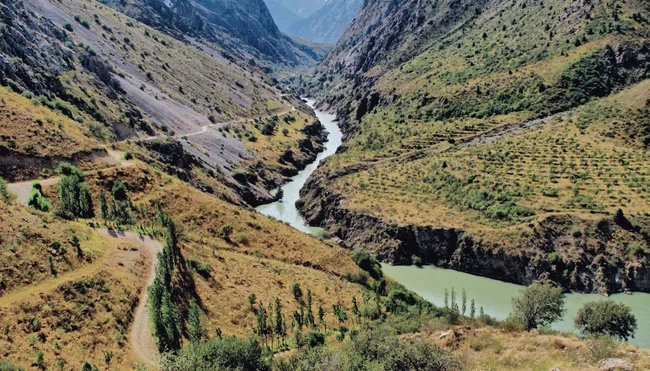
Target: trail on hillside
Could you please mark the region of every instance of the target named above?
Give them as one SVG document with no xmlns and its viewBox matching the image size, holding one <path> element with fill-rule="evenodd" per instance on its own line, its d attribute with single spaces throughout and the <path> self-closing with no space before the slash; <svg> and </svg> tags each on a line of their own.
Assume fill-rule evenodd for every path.
<svg viewBox="0 0 650 371">
<path fill-rule="evenodd" d="M 141 243 L 144 247 L 148 254 L 150 263 L 145 286 L 141 293 L 138 305 L 134 315 L 134 319 L 130 333 L 129 340 L 132 349 L 137 358 L 148 365 L 153 366 L 157 366 L 159 354 L 153 337 L 149 327 L 149 318 L 147 308 L 147 289 L 153 282 L 155 278 L 155 266 L 157 258 L 157 254 L 162 251 L 163 247 L 160 242 L 149 237 L 144 236 L 134 232 L 127 232 L 103 229 L 97 229 L 98 232 L 107 236 L 115 238 L 122 238 Z"/>
<path fill-rule="evenodd" d="M 200 131 L 182 134 L 177 134 L 172 137 L 176 139 L 181 139 L 198 135 L 206 133 L 210 129 L 217 130 L 225 126 L 238 123 L 247 121 L 253 118 L 241 118 L 228 122 L 211 124 L 202 126 Z M 272 115 L 261 117 L 264 118 L 269 118 L 275 116 L 282 116 L 297 111 L 297 108 L 291 105 L 290 108 L 274 114 Z M 163 135 L 157 135 L 138 139 L 133 139 L 133 141 L 149 141 L 160 140 L 171 136 Z"/>
<path fill-rule="evenodd" d="M 152 335 L 149 329 L 149 321 L 146 302 L 147 294 L 147 288 L 152 284 L 155 277 L 155 264 L 158 252 L 162 251 L 163 246 L 160 242 L 134 232 L 127 232 L 104 229 L 95 229 L 98 233 L 112 238 L 123 239 L 135 242 L 144 247 L 149 265 L 145 286 L 141 291 L 139 302 L 134 315 L 134 319 L 129 338 L 131 347 L 135 355 L 144 363 L 155 366 L 159 355 Z M 110 258 L 113 248 L 107 251 L 101 259 L 94 263 L 31 287 L 22 289 L 17 292 L 2 296 L 0 308 L 5 308 L 38 293 L 50 291 L 64 283 L 80 279 L 91 275 L 106 265 L 106 259 Z M 26 206 L 32 187 L 33 181 L 8 184 L 8 190 L 16 195 L 18 203 Z M 58 183 L 58 177 L 39 181 L 43 185 L 52 185 Z"/>
</svg>

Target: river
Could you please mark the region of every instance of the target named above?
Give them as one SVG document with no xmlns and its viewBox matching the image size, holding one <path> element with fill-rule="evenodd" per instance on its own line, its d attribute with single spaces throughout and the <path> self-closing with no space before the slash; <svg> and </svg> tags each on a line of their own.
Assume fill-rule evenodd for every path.
<svg viewBox="0 0 650 371">
<path fill-rule="evenodd" d="M 457 293 L 457 300 L 460 304 L 462 288 L 466 290 L 468 307 L 471 299 L 475 299 L 477 314 L 481 305 L 486 313 L 498 319 L 506 319 L 511 309 L 511 298 L 518 294 L 522 286 L 451 270 L 432 267 L 396 266 L 382 264 L 385 274 L 434 304 L 442 306 L 444 302 L 444 290 L 454 287 Z M 323 229 L 307 225 L 295 206 L 300 190 L 323 159 L 334 154 L 342 142 L 342 134 L 336 123 L 336 116 L 316 110 L 316 115 L 329 133 L 325 151 L 318 155 L 317 159 L 282 187 L 285 196 L 280 201 L 258 207 L 260 213 L 288 223 L 295 228 L 303 232 L 318 235 L 323 234 Z M 617 294 L 607 298 L 600 295 L 571 293 L 566 295 L 565 305 L 566 311 L 563 321 L 553 325 L 553 329 L 567 332 L 574 331 L 573 320 L 578 310 L 585 302 L 599 300 L 613 300 L 630 306 L 637 320 L 638 328 L 635 339 L 629 340 L 631 344 L 650 349 L 650 294 L 638 293 L 631 295 Z M 314 102 L 309 100 L 308 104 L 313 107 Z"/>
<path fill-rule="evenodd" d="M 315 235 L 320 235 L 324 232 L 322 228 L 308 226 L 298 211 L 295 205 L 299 198 L 299 192 L 305 184 L 310 175 L 315 171 L 322 160 L 334 154 L 341 144 L 343 135 L 335 120 L 337 116 L 320 111 L 316 111 L 316 115 L 328 133 L 328 140 L 325 146 L 325 150 L 318 155 L 315 161 L 310 164 L 303 170 L 293 177 L 291 181 L 282 187 L 284 195 L 282 200 L 269 204 L 259 206 L 257 209 L 260 213 L 288 223 L 295 228 L 303 232 Z M 308 105 L 313 108 L 314 106 L 314 101 L 309 100 Z"/>
</svg>

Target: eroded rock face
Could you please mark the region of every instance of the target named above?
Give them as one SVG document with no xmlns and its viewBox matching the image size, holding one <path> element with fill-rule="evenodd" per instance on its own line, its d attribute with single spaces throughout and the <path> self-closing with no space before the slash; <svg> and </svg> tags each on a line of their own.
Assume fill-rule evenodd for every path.
<svg viewBox="0 0 650 371">
<path fill-rule="evenodd" d="M 604 294 L 629 290 L 650 292 L 650 270 L 645 262 L 648 257 L 646 252 L 630 260 L 626 240 L 650 241 L 650 236 L 641 228 L 634 226 L 629 229 L 617 224 L 613 217 L 603 217 L 600 221 L 586 220 L 570 215 L 557 215 L 549 216 L 528 225 L 519 226 L 515 236 L 504 234 L 500 244 L 478 233 L 472 234 L 462 230 L 423 225 L 395 225 L 374 216 L 348 210 L 341 205 L 344 198 L 330 190 L 327 185 L 332 179 L 356 170 L 349 170 L 330 175 L 320 170 L 313 175 L 303 189 L 297 206 L 309 224 L 326 227 L 350 249 L 365 248 L 373 252 L 380 261 L 393 264 L 411 264 L 414 255 L 426 263 L 514 283 L 527 285 L 538 279 L 550 279 L 573 291 L 595 292 Z M 582 231 L 579 236 L 575 231 L 577 227 Z"/>
</svg>

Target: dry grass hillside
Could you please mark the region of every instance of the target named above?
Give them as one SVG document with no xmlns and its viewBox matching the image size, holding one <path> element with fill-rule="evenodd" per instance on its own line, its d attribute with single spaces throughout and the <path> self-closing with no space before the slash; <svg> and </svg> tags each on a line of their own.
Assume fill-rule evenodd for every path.
<svg viewBox="0 0 650 371">
<path fill-rule="evenodd" d="M 314 312 L 321 306 L 326 310 L 325 320 L 331 327 L 337 322 L 330 308 L 339 302 L 350 309 L 354 295 L 360 300 L 365 289 L 347 281 L 346 274 L 360 270 L 352 261 L 348 251 L 295 231 L 289 226 L 202 192 L 188 184 L 137 161 L 135 166 L 85 172 L 84 179 L 93 194 L 96 218 L 72 223 L 48 213 L 39 212 L 11 200 L 2 205 L 6 230 L 2 231 L 2 254 L 0 258 L 3 285 L 0 295 L 4 334 L 0 339 L 4 349 L 3 357 L 18 365 L 28 367 L 33 363 L 42 368 L 76 367 L 85 361 L 118 369 L 132 369 L 139 361 L 131 349 L 133 319 L 152 259 L 138 241 L 112 238 L 96 232 L 86 225 L 104 226 L 97 194 L 102 190 L 110 202 L 116 200 L 119 209 L 128 214 L 122 221 L 106 220 L 107 227 L 130 229 L 164 240 L 157 218 L 161 210 L 173 216 L 179 230 L 181 251 L 194 290 L 205 314 L 204 326 L 211 337 L 218 329 L 225 335 L 247 336 L 255 327 L 255 313 L 250 307 L 249 294 L 256 293 L 258 303 L 271 304 L 278 297 L 288 317 L 299 308 L 290 288 L 298 282 L 306 293 L 312 291 Z M 43 193 L 56 211 L 60 204 L 55 183 L 44 183 Z M 117 182 L 125 184 L 127 201 L 112 190 Z M 72 240 L 72 235 L 79 237 L 80 251 Z M 224 235 L 224 225 L 231 231 Z M 188 308 L 181 308 L 184 317 Z"/>
<path fill-rule="evenodd" d="M 408 25 L 423 33 L 440 22 L 440 29 L 426 34 L 427 43 L 410 35 L 393 35 L 398 39 L 371 60 L 362 60 L 358 46 L 350 45 L 349 40 L 364 37 L 357 23 L 310 80 L 303 80 L 303 87 L 316 93 L 322 103 L 338 109 L 348 140 L 344 152 L 328 160 L 310 188 L 328 190 L 305 192 L 302 208 L 313 223 L 325 223 L 352 246 L 372 245 L 376 253 L 388 262 L 409 263 L 414 254 L 432 263 L 521 283 L 530 283 L 534 278 L 559 269 L 556 279 L 571 288 L 602 291 L 647 290 L 643 266 L 648 254 L 649 161 L 650 125 L 647 118 L 650 103 L 647 4 L 637 1 L 621 3 L 594 1 L 583 7 L 579 1 L 557 0 L 542 3 L 489 1 L 469 3 L 462 9 L 446 2 L 399 7 L 368 21 L 382 30 L 372 48 L 380 48 L 392 35 L 387 28 L 401 13 L 421 9 L 424 22 Z M 597 229 L 614 220 L 618 214 L 629 218 L 615 240 Z M 629 267 L 624 285 L 602 277 L 615 274 L 618 265 Z M 509 268 L 499 268 L 498 254 L 506 252 Z M 349 77 L 340 73 L 357 67 L 361 68 Z M 616 264 L 603 263 L 604 255 L 612 256 Z M 591 277 L 581 282 L 574 277 L 583 273 Z M 382 225 L 367 232 L 370 222 Z M 605 251 L 599 248 L 603 243 L 611 247 Z"/>
</svg>

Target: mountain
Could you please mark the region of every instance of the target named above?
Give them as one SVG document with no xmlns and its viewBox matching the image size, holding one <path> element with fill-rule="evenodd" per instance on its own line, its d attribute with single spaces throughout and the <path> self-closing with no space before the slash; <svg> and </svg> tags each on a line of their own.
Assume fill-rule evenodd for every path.
<svg viewBox="0 0 650 371">
<path fill-rule="evenodd" d="M 264 0 L 275 22 L 278 27 L 282 32 L 286 33 L 289 27 L 294 23 L 298 21 L 304 19 L 281 4 L 276 0 Z"/>
<path fill-rule="evenodd" d="M 172 1 L 148 0 L 139 0 L 127 2 L 119 0 L 103 0 L 104 3 L 143 23 L 172 35 L 181 40 L 185 40 L 189 37 L 197 39 L 204 39 L 217 44 L 229 53 L 241 59 L 255 58 L 260 63 L 268 67 L 305 65 L 313 64 L 316 60 L 313 50 L 306 53 L 300 49 L 305 45 L 298 45 L 279 31 L 268 9 L 262 0 L 247 0 L 243 1 L 227 0 L 176 0 Z"/>
<path fill-rule="evenodd" d="M 331 0 L 269 0 L 273 1 L 294 13 L 303 18 L 309 17 L 321 8 Z"/>
<path fill-rule="evenodd" d="M 336 110 L 347 140 L 337 155 L 320 168 L 304 189 L 299 206 L 313 225 L 322 225 L 352 248 L 369 248 L 383 261 L 400 264 L 421 261 L 448 268 L 522 284 L 546 277 L 571 290 L 606 293 L 630 290 L 649 291 L 650 271 L 643 262 L 650 257 L 647 234 L 650 222 L 647 212 L 650 196 L 647 179 L 650 127 L 646 114 L 650 106 L 650 8 L 646 1 L 630 1 L 623 4 L 604 1 L 561 0 L 545 1 L 455 0 L 434 2 L 414 0 L 369 0 L 331 53 L 312 74 L 296 80 L 302 94 L 312 94 L 322 107 Z"/>
<path fill-rule="evenodd" d="M 293 36 L 306 40 L 318 43 L 331 44 L 335 44 L 345 32 L 350 24 L 358 14 L 363 2 L 362 0 L 332 0 L 306 19 L 295 21 L 285 32 Z"/>
</svg>

